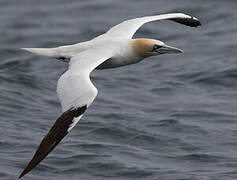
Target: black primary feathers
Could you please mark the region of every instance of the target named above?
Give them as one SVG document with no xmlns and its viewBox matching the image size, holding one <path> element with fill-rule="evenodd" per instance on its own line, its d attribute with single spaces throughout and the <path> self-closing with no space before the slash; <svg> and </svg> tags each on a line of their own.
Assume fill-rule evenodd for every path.
<svg viewBox="0 0 237 180">
<path fill-rule="evenodd" d="M 182 24 L 192 27 L 197 27 L 201 25 L 201 22 L 197 19 L 192 17 L 190 18 L 177 18 L 169 19 L 176 22 Z"/>
<path fill-rule="evenodd" d="M 84 106 L 77 108 L 72 108 L 62 114 L 57 120 L 46 136 L 44 137 L 39 146 L 32 159 L 24 170 L 19 177 L 19 179 L 29 172 L 30 171 L 44 159 L 56 146 L 68 133 L 68 129 L 69 129 L 71 124 L 73 123 L 73 119 L 76 117 L 78 117 L 84 113 L 87 108 L 86 104 L 85 106 Z"/>
</svg>

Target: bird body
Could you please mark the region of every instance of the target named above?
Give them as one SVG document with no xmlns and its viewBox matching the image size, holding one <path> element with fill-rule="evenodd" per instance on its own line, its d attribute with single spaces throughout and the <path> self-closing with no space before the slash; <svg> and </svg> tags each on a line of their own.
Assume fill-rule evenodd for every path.
<svg viewBox="0 0 237 180">
<path fill-rule="evenodd" d="M 118 67 L 131 64 L 138 62 L 143 59 L 139 54 L 137 54 L 134 48 L 138 46 L 134 46 L 134 40 L 130 39 L 123 40 L 117 39 L 105 39 L 104 41 L 101 39 L 94 39 L 96 40 L 91 40 L 86 42 L 80 43 L 73 45 L 63 46 L 55 48 L 22 48 L 38 55 L 51 57 L 68 63 L 72 57 L 82 52 L 97 48 L 97 47 L 106 46 L 114 52 L 113 57 L 112 57 L 105 62 L 100 65 L 97 69 L 101 69 L 112 68 Z"/>
<path fill-rule="evenodd" d="M 91 40 L 73 45 L 62 46 L 54 48 L 23 48 L 23 49 L 42 56 L 46 56 L 58 59 L 63 61 L 69 63 L 68 70 L 59 78 L 57 86 L 57 92 L 62 108 L 62 115 L 58 118 L 53 126 L 48 133 L 43 139 L 33 157 L 19 177 L 20 178 L 30 171 L 46 157 L 77 123 L 97 96 L 98 90 L 93 84 L 90 79 L 90 73 L 95 69 L 100 69 L 113 68 L 127 65 L 137 63 L 147 57 L 152 56 L 169 53 L 181 53 L 183 50 L 166 45 L 164 42 L 158 40 L 142 38 L 138 39 L 132 39 L 133 36 L 138 29 L 144 24 L 148 22 L 167 19 L 189 26 L 194 27 L 201 25 L 198 19 L 182 13 L 171 13 L 160 15 L 143 17 L 125 21 L 113 27 L 105 33 Z"/>
</svg>

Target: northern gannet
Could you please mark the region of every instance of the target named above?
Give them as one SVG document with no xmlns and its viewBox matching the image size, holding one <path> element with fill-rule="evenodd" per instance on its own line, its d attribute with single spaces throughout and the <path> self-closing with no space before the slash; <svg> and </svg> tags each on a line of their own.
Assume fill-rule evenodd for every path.
<svg viewBox="0 0 237 180">
<path fill-rule="evenodd" d="M 133 36 L 140 27 L 144 24 L 152 21 L 165 20 L 171 20 L 192 27 L 196 27 L 201 25 L 200 21 L 196 18 L 182 13 L 170 13 L 160 15 L 150 16 L 127 20 L 113 27 L 103 34 L 91 40 L 73 45 L 63 46 L 55 48 L 21 48 L 38 55 L 52 57 L 69 63 L 68 69 L 59 79 L 57 85 L 57 94 L 62 106 L 62 115 L 58 118 L 53 126 L 48 133 L 43 139 L 40 144 L 32 159 L 20 175 L 19 179 L 29 172 L 47 156 L 56 146 L 71 130 L 81 118 L 86 110 L 94 100 L 98 93 L 97 89 L 90 80 L 90 73 L 95 69 L 113 68 L 126 65 L 137 63 L 147 57 L 152 56 L 169 53 L 179 53 L 183 52 L 182 50 L 177 48 L 166 45 L 164 42 L 158 40 L 141 38 L 139 39 L 132 39 Z"/>
</svg>

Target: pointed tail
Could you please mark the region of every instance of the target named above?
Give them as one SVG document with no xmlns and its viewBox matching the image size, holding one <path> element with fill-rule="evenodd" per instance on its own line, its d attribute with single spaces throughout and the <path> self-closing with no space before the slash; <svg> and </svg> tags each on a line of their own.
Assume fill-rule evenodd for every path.
<svg viewBox="0 0 237 180">
<path fill-rule="evenodd" d="M 58 56 L 58 52 L 54 49 L 56 48 L 20 48 L 22 49 L 30 52 L 37 55 L 50 57 L 57 58 Z"/>
</svg>

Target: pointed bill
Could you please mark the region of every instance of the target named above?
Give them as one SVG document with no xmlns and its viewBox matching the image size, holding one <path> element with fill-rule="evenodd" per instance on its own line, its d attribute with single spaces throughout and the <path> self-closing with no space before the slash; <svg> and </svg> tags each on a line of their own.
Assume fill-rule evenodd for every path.
<svg viewBox="0 0 237 180">
<path fill-rule="evenodd" d="M 180 49 L 175 47 L 169 46 L 165 44 L 166 45 L 162 45 L 164 46 L 156 50 L 156 52 L 161 54 L 174 53 L 183 53 L 183 50 Z"/>
</svg>

